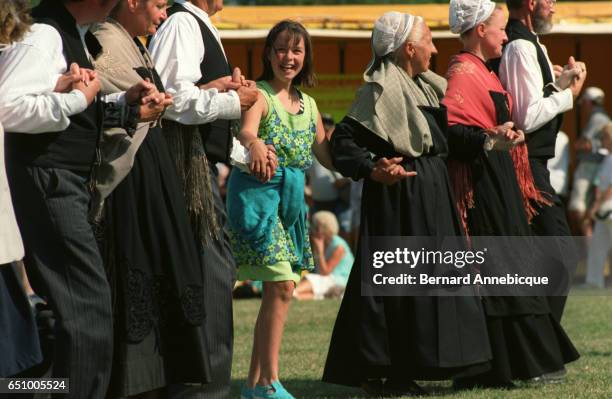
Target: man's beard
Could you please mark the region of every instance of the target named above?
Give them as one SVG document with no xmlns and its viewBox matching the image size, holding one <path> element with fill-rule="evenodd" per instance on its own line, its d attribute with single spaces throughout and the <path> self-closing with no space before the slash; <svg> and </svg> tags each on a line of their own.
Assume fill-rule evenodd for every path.
<svg viewBox="0 0 612 399">
<path fill-rule="evenodd" d="M 533 15 L 533 25 L 534 29 L 537 34 L 544 34 L 549 33 L 552 29 L 553 25 L 552 18 L 551 14 L 547 19 L 540 15 L 540 8 L 539 3 Z"/>
</svg>

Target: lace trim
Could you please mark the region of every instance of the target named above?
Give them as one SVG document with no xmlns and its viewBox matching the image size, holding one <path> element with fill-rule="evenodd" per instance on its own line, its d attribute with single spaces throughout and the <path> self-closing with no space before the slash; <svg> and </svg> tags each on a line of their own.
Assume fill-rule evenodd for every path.
<svg viewBox="0 0 612 399">
<path fill-rule="evenodd" d="M 192 325 L 200 325 L 205 316 L 202 286 L 194 285 L 189 285 L 183 288 L 180 298 L 169 284 L 167 276 L 147 276 L 142 270 L 131 267 L 125 263 L 121 266 L 127 270 L 126 302 L 127 308 L 127 322 L 126 331 L 128 340 L 138 342 L 145 338 L 155 325 L 163 327 L 172 323 L 176 318 L 176 314 L 181 311 L 183 320 Z"/>
</svg>

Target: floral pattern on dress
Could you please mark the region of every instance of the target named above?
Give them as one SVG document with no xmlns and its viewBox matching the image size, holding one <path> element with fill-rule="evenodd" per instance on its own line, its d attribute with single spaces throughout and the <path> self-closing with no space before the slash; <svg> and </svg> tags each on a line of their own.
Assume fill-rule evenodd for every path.
<svg viewBox="0 0 612 399">
<path fill-rule="evenodd" d="M 293 271 L 298 273 L 302 270 L 306 270 L 310 271 L 314 269 L 314 262 L 310 242 L 308 236 L 306 236 L 302 260 L 298 259 L 294 254 L 294 245 L 288 232 L 283 229 L 280 219 L 277 219 L 277 222 L 272 231 L 272 237 L 269 243 L 262 252 L 255 249 L 249 241 L 243 239 L 239 234 L 235 234 L 230 228 L 230 241 L 238 267 L 245 265 L 251 266 L 256 265 L 272 265 L 282 261 L 289 262 L 292 266 Z M 308 230 L 308 222 L 305 229 Z"/>
<path fill-rule="evenodd" d="M 268 103 L 269 115 L 261 121 L 257 136 L 267 144 L 272 144 L 275 148 L 279 166 L 297 168 L 304 171 L 312 165 L 312 155 L 311 146 L 315 139 L 318 113 L 315 102 L 308 96 L 302 93 L 304 105 L 304 113 L 296 115 L 289 114 L 274 97 L 269 85 L 259 81 L 258 86 L 263 93 Z M 229 230 L 230 241 L 238 268 L 242 265 L 254 266 L 273 265 L 283 261 L 290 263 L 294 272 L 314 269 L 314 261 L 308 233 L 310 225 L 306 219 L 304 235 L 305 239 L 302 260 L 296 258 L 294 245 L 289 232 L 284 229 L 280 217 L 277 217 L 268 244 L 257 247 L 231 228 Z M 285 121 L 279 112 L 285 113 Z M 295 124 L 305 128 L 296 128 Z"/>
<path fill-rule="evenodd" d="M 266 144 L 274 145 L 279 163 L 279 166 L 286 166 L 298 168 L 304 170 L 308 169 L 312 164 L 311 146 L 314 140 L 316 132 L 316 123 L 311 123 L 307 129 L 300 130 L 298 129 L 290 130 L 282 121 L 276 109 L 272 106 L 270 109 L 271 114 L 267 121 L 261 124 L 258 135 Z"/>
</svg>

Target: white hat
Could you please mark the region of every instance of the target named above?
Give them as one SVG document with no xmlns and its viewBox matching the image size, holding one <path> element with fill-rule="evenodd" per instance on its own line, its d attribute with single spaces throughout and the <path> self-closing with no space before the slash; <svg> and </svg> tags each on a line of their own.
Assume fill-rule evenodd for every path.
<svg viewBox="0 0 612 399">
<path fill-rule="evenodd" d="M 592 86 L 587 88 L 586 88 L 582 94 L 581 98 L 583 99 L 587 99 L 593 102 L 602 101 L 603 101 L 605 95 L 603 90 L 597 87 Z"/>
<path fill-rule="evenodd" d="M 489 0 L 451 0 L 449 8 L 449 24 L 450 30 L 454 33 L 461 34 L 473 28 L 479 24 L 487 20 L 492 14 L 497 4 Z"/>
<path fill-rule="evenodd" d="M 409 14 L 401 13 L 394 11 L 386 13 L 376 20 L 372 34 L 372 48 L 375 56 L 382 57 L 396 50 L 406 41 L 415 21 L 415 17 Z"/>
</svg>

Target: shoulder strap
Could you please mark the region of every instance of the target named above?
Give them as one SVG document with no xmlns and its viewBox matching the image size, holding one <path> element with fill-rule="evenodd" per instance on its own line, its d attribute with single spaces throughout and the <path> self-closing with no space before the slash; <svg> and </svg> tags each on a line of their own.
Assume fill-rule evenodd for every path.
<svg viewBox="0 0 612 399">
<path fill-rule="evenodd" d="M 168 10 L 168 16 L 172 15 L 178 12 L 185 12 L 191 15 L 197 22 L 200 28 L 203 39 L 204 40 L 208 39 L 213 42 L 219 52 L 220 51 L 223 55 L 224 52 L 220 45 L 218 40 L 204 22 L 195 14 L 180 4 L 176 3 Z"/>
</svg>

